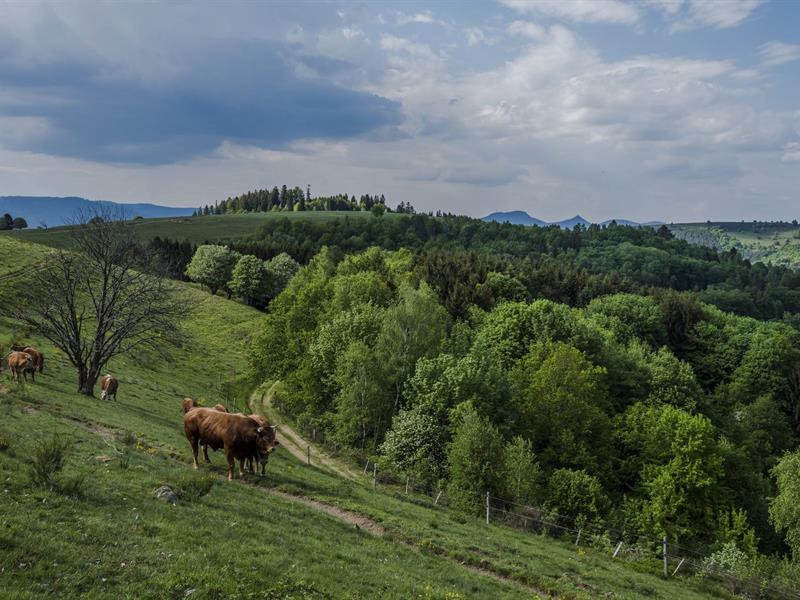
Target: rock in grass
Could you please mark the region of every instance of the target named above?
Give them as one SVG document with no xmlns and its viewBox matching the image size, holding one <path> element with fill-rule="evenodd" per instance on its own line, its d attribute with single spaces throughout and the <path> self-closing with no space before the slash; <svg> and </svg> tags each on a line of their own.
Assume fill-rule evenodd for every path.
<svg viewBox="0 0 800 600">
<path fill-rule="evenodd" d="M 178 498 L 174 491 L 168 486 L 162 486 L 155 490 L 154 494 L 157 499 L 163 500 L 169 502 L 174 505 L 178 502 Z"/>
</svg>

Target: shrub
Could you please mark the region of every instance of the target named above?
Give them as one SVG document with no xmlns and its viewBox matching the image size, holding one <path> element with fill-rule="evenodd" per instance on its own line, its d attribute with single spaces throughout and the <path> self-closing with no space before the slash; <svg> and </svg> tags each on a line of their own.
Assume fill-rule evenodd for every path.
<svg viewBox="0 0 800 600">
<path fill-rule="evenodd" d="M 48 489 L 55 489 L 57 475 L 63 470 L 66 460 L 67 451 L 71 445 L 69 441 L 63 440 L 54 434 L 50 439 L 41 441 L 34 449 L 30 467 L 31 482 L 36 486 Z"/>
<path fill-rule="evenodd" d="M 548 510 L 564 518 L 571 523 L 582 526 L 599 518 L 608 503 L 598 479 L 583 470 L 558 469 L 551 475 L 547 488 L 547 501 L 545 505 Z"/>
<path fill-rule="evenodd" d="M 216 480 L 214 476 L 209 474 L 192 474 L 183 475 L 175 487 L 175 494 L 182 500 L 191 502 L 199 500 L 210 492 L 214 485 Z"/>
</svg>

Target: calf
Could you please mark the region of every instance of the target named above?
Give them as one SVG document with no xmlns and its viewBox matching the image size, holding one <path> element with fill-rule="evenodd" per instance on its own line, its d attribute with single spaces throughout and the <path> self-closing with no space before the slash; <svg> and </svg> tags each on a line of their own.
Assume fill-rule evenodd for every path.
<svg viewBox="0 0 800 600">
<path fill-rule="evenodd" d="M 13 377 L 18 384 L 21 384 L 23 379 L 27 382 L 27 373 L 35 370 L 35 359 L 28 353 L 20 351 L 13 351 L 9 353 L 7 360 L 8 365 Z"/>
<path fill-rule="evenodd" d="M 234 461 L 239 460 L 239 476 L 244 477 L 243 467 L 245 459 L 255 456 L 262 465 L 276 446 L 274 428 L 261 426 L 256 420 L 244 415 L 226 413 L 205 408 L 198 407 L 187 412 L 184 417 L 184 431 L 192 449 L 194 469 L 198 468 L 197 458 L 200 443 L 206 444 L 213 449 L 223 449 L 228 463 L 227 475 L 229 480 L 233 479 Z"/>
<path fill-rule="evenodd" d="M 115 401 L 117 400 L 117 396 L 116 396 L 119 384 L 118 380 L 109 374 L 106 374 L 101 380 L 101 394 L 100 399 L 105 400 L 113 396 Z"/>
</svg>

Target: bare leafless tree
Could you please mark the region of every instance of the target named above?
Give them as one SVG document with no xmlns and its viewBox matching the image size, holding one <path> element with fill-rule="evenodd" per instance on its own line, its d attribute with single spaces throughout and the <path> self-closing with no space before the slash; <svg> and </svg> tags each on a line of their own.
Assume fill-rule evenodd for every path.
<svg viewBox="0 0 800 600">
<path fill-rule="evenodd" d="M 89 214 L 81 215 L 70 229 L 73 245 L 68 249 L 53 251 L 42 265 L 31 272 L 20 285 L 12 314 L 48 339 L 67 356 L 78 372 L 78 391 L 91 396 L 106 364 L 114 357 L 141 348 L 151 348 L 162 354 L 175 344 L 180 333 L 179 321 L 186 308 L 174 283 L 148 269 L 150 262 L 141 245 L 136 241 L 131 223 L 122 219 L 123 215 L 108 208 L 100 208 Z"/>
</svg>

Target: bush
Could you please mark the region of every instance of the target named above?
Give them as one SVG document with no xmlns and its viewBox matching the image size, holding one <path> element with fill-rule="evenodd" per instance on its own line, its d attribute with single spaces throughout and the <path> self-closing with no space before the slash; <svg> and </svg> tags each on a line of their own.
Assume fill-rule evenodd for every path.
<svg viewBox="0 0 800 600">
<path fill-rule="evenodd" d="M 65 467 L 67 450 L 72 446 L 69 441 L 63 440 L 54 434 L 50 439 L 41 441 L 34 450 L 30 468 L 31 481 L 36 486 L 52 490 L 56 488 L 56 477 Z"/>
<path fill-rule="evenodd" d="M 598 479 L 583 470 L 558 469 L 551 475 L 547 488 L 547 501 L 545 505 L 548 510 L 580 527 L 599 518 L 606 506 L 607 500 Z"/>
<path fill-rule="evenodd" d="M 174 488 L 177 496 L 182 500 L 191 502 L 199 500 L 210 492 L 216 482 L 216 478 L 212 475 L 208 474 L 196 474 L 192 473 L 183 476 Z"/>
</svg>

